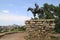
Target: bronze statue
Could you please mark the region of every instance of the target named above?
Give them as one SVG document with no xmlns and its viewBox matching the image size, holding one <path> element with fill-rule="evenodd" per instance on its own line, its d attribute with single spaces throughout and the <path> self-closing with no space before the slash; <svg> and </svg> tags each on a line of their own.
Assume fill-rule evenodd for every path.
<svg viewBox="0 0 60 40">
<path fill-rule="evenodd" d="M 41 8 L 39 8 L 38 4 L 35 3 L 35 8 L 33 8 L 29 7 L 27 11 L 31 11 L 35 19 L 37 13 L 38 17 L 42 14 L 44 14 L 44 10 Z"/>
</svg>

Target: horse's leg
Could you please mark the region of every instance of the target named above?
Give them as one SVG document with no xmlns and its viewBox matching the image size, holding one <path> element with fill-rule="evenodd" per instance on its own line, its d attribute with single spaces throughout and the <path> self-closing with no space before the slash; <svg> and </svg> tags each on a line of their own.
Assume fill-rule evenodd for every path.
<svg viewBox="0 0 60 40">
<path fill-rule="evenodd" d="M 38 18 L 39 20 L 40 13 L 37 13 Z"/>
<path fill-rule="evenodd" d="M 33 14 L 35 19 L 36 15 L 36 14 Z"/>
</svg>

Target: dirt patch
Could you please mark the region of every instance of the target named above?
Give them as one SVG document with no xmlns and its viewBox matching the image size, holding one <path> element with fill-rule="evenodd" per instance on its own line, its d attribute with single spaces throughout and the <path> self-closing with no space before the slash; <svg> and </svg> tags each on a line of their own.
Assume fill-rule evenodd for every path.
<svg viewBox="0 0 60 40">
<path fill-rule="evenodd" d="M 22 32 L 18 33 L 6 35 L 1 38 L 0 39 L 1 40 L 26 40 L 24 38 L 26 34 L 25 32 Z"/>
</svg>

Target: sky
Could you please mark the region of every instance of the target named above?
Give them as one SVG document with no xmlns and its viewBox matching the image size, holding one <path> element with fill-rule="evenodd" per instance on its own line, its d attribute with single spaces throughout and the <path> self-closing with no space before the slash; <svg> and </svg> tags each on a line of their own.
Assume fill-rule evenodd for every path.
<svg viewBox="0 0 60 40">
<path fill-rule="evenodd" d="M 58 6 L 58 5 L 60 2 L 60 0 L 0 0 L 0 25 L 11 25 L 15 24 L 20 25 L 24 25 L 26 20 L 28 20 L 32 17 L 33 17 L 32 13 L 29 11 L 30 12 L 27 11 L 28 7 L 30 7 L 34 8 L 35 7 L 34 4 L 37 3 L 40 7 L 43 6 L 44 3 L 52 4 L 56 6 Z"/>
</svg>

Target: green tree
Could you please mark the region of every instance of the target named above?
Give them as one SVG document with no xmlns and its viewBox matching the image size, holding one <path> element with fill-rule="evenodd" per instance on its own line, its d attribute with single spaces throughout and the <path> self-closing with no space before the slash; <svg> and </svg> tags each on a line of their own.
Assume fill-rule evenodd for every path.
<svg viewBox="0 0 60 40">
<path fill-rule="evenodd" d="M 49 19 L 53 19 L 54 17 L 54 13 L 53 15 L 54 9 L 54 5 L 50 4 L 52 5 L 48 5 L 46 2 L 43 6 L 43 7 L 45 14 L 46 17 L 44 18 Z"/>
</svg>

